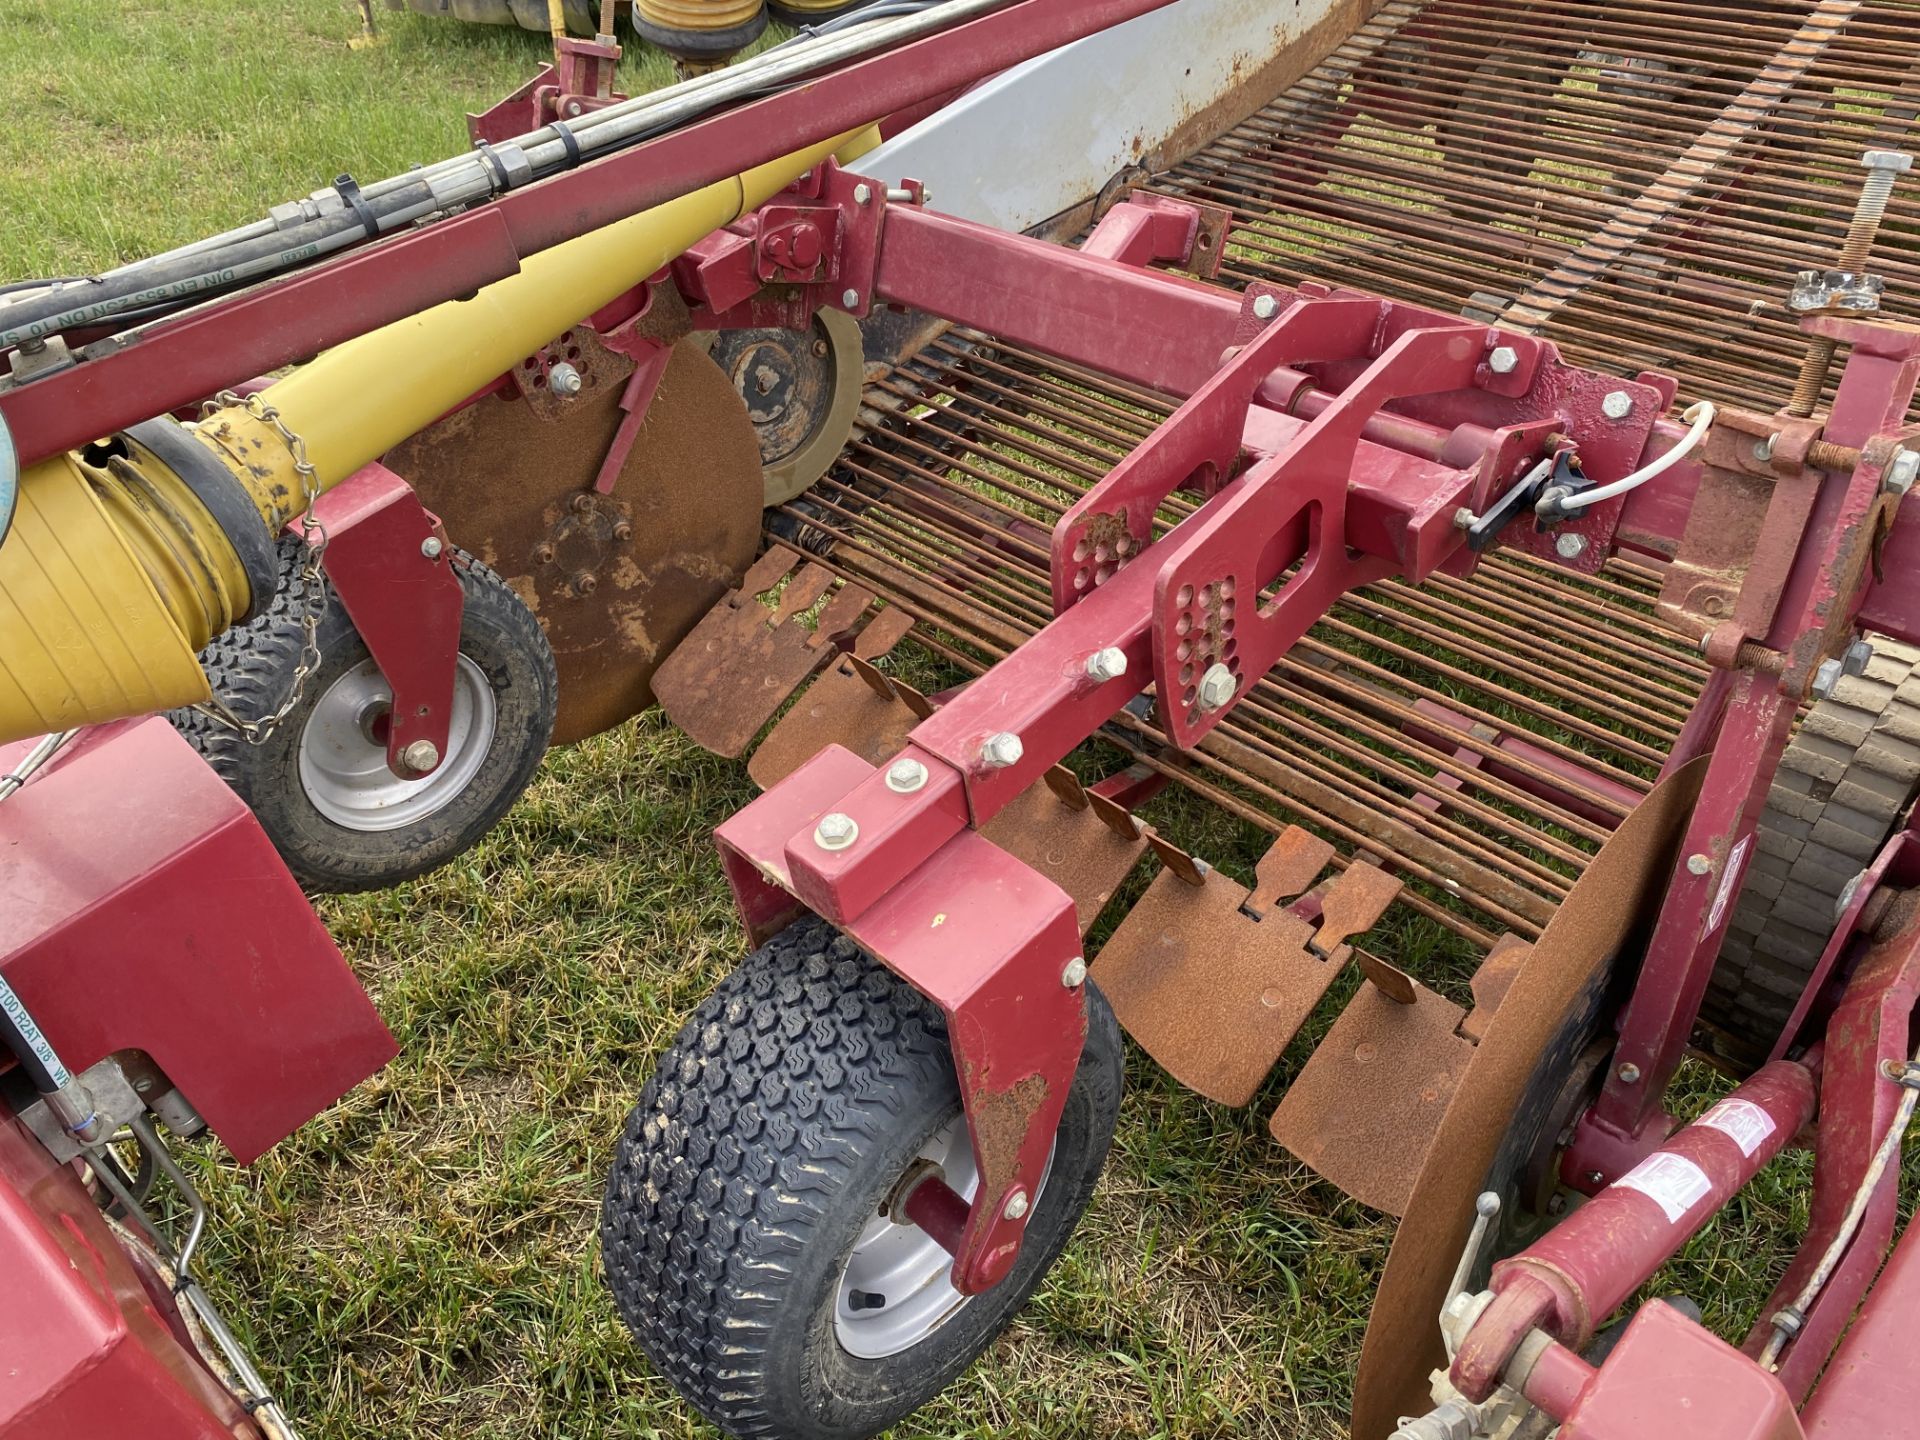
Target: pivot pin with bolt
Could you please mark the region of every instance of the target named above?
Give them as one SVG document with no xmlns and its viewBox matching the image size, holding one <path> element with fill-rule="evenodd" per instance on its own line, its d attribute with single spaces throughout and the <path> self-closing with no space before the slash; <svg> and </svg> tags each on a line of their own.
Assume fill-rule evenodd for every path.
<svg viewBox="0 0 1920 1440">
<path fill-rule="evenodd" d="M 1225 664 L 1215 663 L 1204 673 L 1198 688 L 1198 700 L 1204 709 L 1211 711 L 1220 709 L 1232 699 L 1237 687 L 1232 671 Z"/>
<path fill-rule="evenodd" d="M 422 739 L 410 743 L 403 748 L 399 757 L 403 766 L 417 776 L 430 772 L 439 764 L 440 758 L 437 748 L 431 741 Z"/>
</svg>

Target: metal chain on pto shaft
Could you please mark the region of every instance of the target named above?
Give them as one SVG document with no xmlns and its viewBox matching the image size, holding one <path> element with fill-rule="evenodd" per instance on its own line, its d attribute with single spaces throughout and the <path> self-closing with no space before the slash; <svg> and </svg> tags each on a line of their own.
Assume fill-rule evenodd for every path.
<svg viewBox="0 0 1920 1440">
<path fill-rule="evenodd" d="M 291 457 L 300 482 L 304 506 L 300 532 L 307 551 L 300 575 L 304 591 L 301 618 L 302 644 L 287 695 L 276 709 L 255 721 L 238 715 L 217 694 L 192 708 L 233 729 L 250 745 L 262 745 L 299 704 L 306 683 L 322 662 L 317 643 L 317 629 L 327 607 L 327 588 L 324 581 L 323 559 L 328 537 L 325 528 L 313 510 L 319 494 L 317 472 L 309 459 L 305 441 L 286 424 L 277 410 L 257 393 L 243 397 L 232 391 L 222 391 L 202 405 L 203 421 L 221 409 L 238 405 L 278 434 Z"/>
</svg>

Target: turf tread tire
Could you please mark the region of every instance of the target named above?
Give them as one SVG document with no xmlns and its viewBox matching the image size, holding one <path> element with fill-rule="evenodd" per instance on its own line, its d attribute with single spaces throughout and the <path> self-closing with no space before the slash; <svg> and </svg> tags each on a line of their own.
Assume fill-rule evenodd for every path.
<svg viewBox="0 0 1920 1440">
<path fill-rule="evenodd" d="M 1920 648 L 1874 634 L 1872 658 L 1862 676 L 1843 678 L 1803 716 L 1781 762 L 1756 829 L 1754 846 L 1702 1010 L 1702 1017 L 1728 1040 L 1734 1059 L 1750 1059 L 1770 1051 L 1796 1004 L 1833 930 L 1839 901 L 1849 881 L 1870 863 L 1911 804 L 1920 783 Z"/>
<path fill-rule="evenodd" d="M 1089 1200 L 1112 1134 L 1121 1083 L 1122 1043 L 1110 1009 L 1089 985 L 1089 1035 L 1050 1171 L 1014 1273 L 902 1354 L 877 1362 L 851 1358 L 832 1340 L 831 1303 L 852 1237 L 924 1138 L 959 1112 L 959 1095 L 943 1017 L 931 1003 L 825 923 L 809 916 L 754 953 L 700 1005 L 647 1082 L 618 1145 L 602 1211 L 601 1240 L 606 1278 L 622 1315 L 654 1365 L 706 1417 L 741 1440 L 840 1440 L 873 1434 L 931 1399 L 989 1344 L 1057 1258 Z"/>
<path fill-rule="evenodd" d="M 529 783 L 547 746 L 557 706 L 558 684 L 553 655 L 534 615 L 493 570 L 463 551 L 453 552 L 463 588 L 463 654 L 484 628 L 490 678 L 503 684 L 500 668 L 512 661 L 513 725 L 501 703 L 494 744 L 501 751 L 447 807 L 380 839 L 330 826 L 304 798 L 287 793 L 299 784 L 290 763 L 272 753 L 282 737 L 295 744 L 304 712 L 297 708 L 265 746 L 254 746 L 230 726 L 196 708 L 170 711 L 169 721 L 253 811 L 295 877 L 308 891 L 342 893 L 383 888 L 437 868 L 471 847 L 506 814 Z M 211 641 L 198 656 L 214 694 L 241 717 L 257 721 L 282 704 L 301 654 L 307 590 L 306 545 L 298 537 L 282 536 L 277 545 L 278 582 L 267 607 Z M 304 693 L 311 700 L 368 652 L 331 589 L 315 635 L 323 660 Z"/>
</svg>

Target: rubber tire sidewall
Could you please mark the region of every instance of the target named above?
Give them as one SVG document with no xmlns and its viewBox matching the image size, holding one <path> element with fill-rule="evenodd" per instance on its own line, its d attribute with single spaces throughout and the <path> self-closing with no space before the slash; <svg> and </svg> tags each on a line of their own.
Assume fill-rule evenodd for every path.
<svg viewBox="0 0 1920 1440">
<path fill-rule="evenodd" d="M 360 831 L 335 823 L 314 807 L 298 768 L 301 740 L 314 703 L 346 673 L 369 658 L 369 650 L 334 595 L 315 632 L 321 663 L 307 682 L 299 705 L 264 743 L 257 745 L 197 714 L 182 730 L 253 812 L 294 876 L 310 892 L 345 893 L 384 888 L 439 868 L 468 849 L 497 824 L 524 791 L 546 750 L 558 699 L 553 659 L 536 619 L 493 572 L 462 554 L 455 563 L 464 592 L 460 653 L 480 669 L 495 697 L 495 727 L 487 757 L 465 787 L 434 813 L 392 830 Z M 297 607 L 278 604 L 250 626 L 297 627 Z M 268 689 L 282 696 L 291 670 Z M 217 660 L 208 669 L 218 689 Z"/>
<path fill-rule="evenodd" d="M 1111 1010 L 1091 984 L 1087 988 L 1088 1034 L 1060 1124 L 1051 1169 L 1030 1218 L 1020 1258 L 1005 1282 L 969 1300 L 920 1341 L 895 1355 L 868 1361 L 840 1348 L 832 1320 L 841 1276 L 855 1240 L 930 1136 L 962 1112 L 954 1063 L 939 1010 L 820 920 L 808 917 L 755 953 L 701 1006 L 662 1058 L 629 1120 L 614 1162 L 601 1220 L 608 1281 L 642 1348 L 693 1405 L 731 1435 L 789 1440 L 861 1440 L 903 1420 L 956 1379 L 1002 1332 L 1057 1260 L 1090 1202 L 1110 1145 L 1123 1084 L 1124 1046 Z M 842 1077 L 810 1110 L 762 1113 L 747 1143 L 734 1134 L 746 1109 L 765 1106 L 766 1084 L 792 1072 L 784 1051 L 817 1033 L 804 1008 L 832 1017 L 822 1030 L 842 1031 L 847 1000 L 792 1002 L 772 1012 L 786 980 L 809 986 L 807 966 L 858 961 L 860 987 L 839 983 L 837 995 L 888 1008 L 899 1028 L 870 1031 L 831 1054 Z M 776 1013 L 798 1032 L 755 1061 L 764 1033 L 727 1054 L 728 1040 L 766 1029 L 743 1017 Z M 694 1221 L 696 1238 L 722 1222 L 731 1239 L 716 1252 L 685 1236 L 689 1210 L 697 1204 L 708 1218 Z M 757 966 L 774 973 L 764 999 L 755 1001 L 747 978 Z M 695 1093 L 710 1096 L 695 1130 L 685 1118 Z M 724 1102 L 732 1119 L 713 1129 L 710 1106 Z M 724 1172 L 710 1158 L 731 1146 L 735 1157 Z M 743 1192 L 740 1177 L 757 1171 L 762 1176 Z M 811 1061 L 800 1070 L 811 1077 L 826 1068 Z M 789 1136 L 769 1150 L 761 1136 Z M 822 1123 L 831 1137 L 808 1137 Z"/>
<path fill-rule="evenodd" d="M 873 1184 L 862 1191 L 860 1205 L 848 1204 L 838 1233 L 819 1235 L 794 1271 L 794 1295 L 823 1297 L 805 1327 L 794 1326 L 768 1347 L 771 1396 L 787 1415 L 813 1423 L 790 1431 L 797 1440 L 841 1440 L 872 1435 L 920 1408 L 958 1378 L 1008 1326 L 1059 1258 L 1092 1197 L 1107 1154 L 1121 1081 L 1107 1062 L 1123 1053 L 1118 1028 L 1103 998 L 1089 986 L 1089 1038 L 1057 1132 L 1053 1166 L 1032 1212 L 1016 1267 L 1001 1285 L 970 1300 L 924 1339 L 897 1355 L 871 1360 L 853 1356 L 839 1345 L 832 1321 L 840 1277 L 857 1234 L 928 1139 L 962 1112 L 956 1083 L 940 1087 L 951 1096 L 945 1108 L 898 1132 L 873 1159 Z M 1113 1027 L 1104 1044 L 1094 1031 Z M 1111 1107 L 1100 1104 L 1110 1086 Z"/>
</svg>

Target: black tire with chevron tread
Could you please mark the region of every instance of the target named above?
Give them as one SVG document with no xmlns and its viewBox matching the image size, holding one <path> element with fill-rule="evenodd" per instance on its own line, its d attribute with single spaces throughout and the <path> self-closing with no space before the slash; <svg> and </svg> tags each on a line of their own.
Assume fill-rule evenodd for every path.
<svg viewBox="0 0 1920 1440">
<path fill-rule="evenodd" d="M 605 1273 L 617 1305 L 643 1350 L 692 1405 L 730 1434 L 745 1440 L 853 1440 L 874 1434 L 918 1408 L 958 1375 L 999 1334 L 1059 1256 L 1090 1199 L 1110 1142 L 1122 1086 L 1122 1041 L 1107 1003 L 1088 985 L 1089 1036 L 1059 1130 L 1051 1170 L 1028 1224 L 1022 1255 L 1006 1282 L 969 1300 L 922 1340 L 883 1360 L 854 1357 L 835 1338 L 833 1314 L 840 1276 L 856 1239 L 928 1139 L 960 1112 L 958 1088 L 942 1015 L 933 1005 L 821 920 L 809 916 L 752 954 L 697 1010 L 648 1080 L 618 1145 L 603 1204 L 601 1236 Z"/>
<path fill-rule="evenodd" d="M 444 865 L 480 840 L 516 802 L 539 765 L 552 731 L 559 696 L 553 655 L 536 617 L 491 568 L 459 551 L 454 567 L 464 589 L 460 652 L 484 673 L 495 700 L 495 730 L 479 771 L 444 806 L 404 826 L 386 830 L 352 830 L 333 823 L 317 809 L 305 791 L 299 768 L 300 737 L 314 703 L 336 679 L 368 658 L 368 649 L 332 591 L 315 631 L 321 662 L 303 690 L 301 703 L 262 744 L 251 744 L 231 727 L 197 709 L 170 711 L 169 720 L 252 810 L 295 878 L 309 891 L 340 893 L 384 888 Z M 216 696 L 242 718 L 257 721 L 277 708 L 289 693 L 302 650 L 306 546 L 295 536 L 278 541 L 278 584 L 268 607 L 214 639 L 198 657 Z"/>
<path fill-rule="evenodd" d="M 1732 1058 L 1745 1061 L 1765 1055 L 1785 1025 L 1834 927 L 1838 903 L 1848 883 L 1867 866 L 1900 822 L 1920 783 L 1920 648 L 1872 635 L 1873 656 L 1862 676 L 1844 677 L 1806 713 L 1782 760 L 1757 828 L 1750 860 L 1701 1013 Z"/>
</svg>

